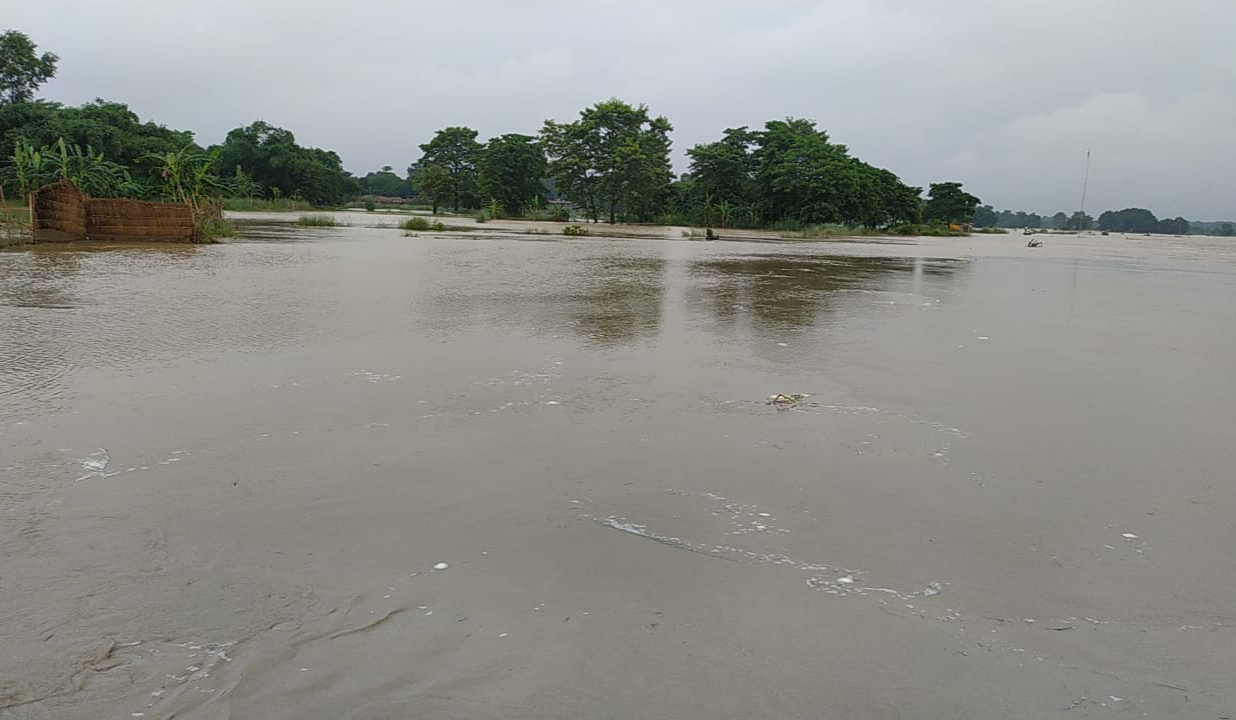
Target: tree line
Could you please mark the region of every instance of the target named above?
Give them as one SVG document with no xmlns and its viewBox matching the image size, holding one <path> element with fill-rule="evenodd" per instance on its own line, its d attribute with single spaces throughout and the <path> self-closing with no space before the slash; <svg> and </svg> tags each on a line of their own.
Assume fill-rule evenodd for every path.
<svg viewBox="0 0 1236 720">
<path fill-rule="evenodd" d="M 458 126 L 441 129 L 421 147 L 422 157 L 409 167 L 406 185 L 387 168 L 362 180 L 371 187 L 421 194 L 434 204 L 458 211 L 489 207 L 511 216 L 528 215 L 550 199 L 570 201 L 578 213 L 593 221 L 705 225 L 724 227 L 800 227 L 817 223 L 883 228 L 927 222 L 968 223 L 980 201 L 955 182 L 933 183 L 925 200 L 919 187 L 907 185 L 892 172 L 860 161 L 808 119 L 769 120 L 762 129 L 727 129 L 720 140 L 688 148 L 689 170 L 676 178 L 670 160 L 672 124 L 666 118 L 652 115 L 647 107 L 613 98 L 586 108 L 572 122 L 546 120 L 538 135 L 505 134 L 481 144 L 476 129 Z"/>
<path fill-rule="evenodd" d="M 1050 216 L 1030 212 L 1002 210 L 997 212 L 989 205 L 982 205 L 975 211 L 973 223 L 981 227 L 1048 229 L 1069 231 L 1096 230 L 1107 232 L 1173 234 L 1171 235 L 1202 234 L 1229 236 L 1236 234 L 1236 230 L 1231 222 L 1191 222 L 1182 217 L 1158 219 L 1150 210 L 1142 208 L 1131 208 L 1104 211 L 1097 219 L 1080 211 L 1067 215 L 1062 211 Z"/>
<path fill-rule="evenodd" d="M 419 147 L 421 155 L 402 176 L 389 165 L 358 179 L 346 171 L 335 151 L 300 145 L 291 131 L 259 121 L 231 130 L 218 145 L 201 146 L 192 133 L 141 120 L 126 104 L 99 99 L 76 107 L 34 98 L 37 88 L 55 75 L 58 57 L 39 50 L 24 33 L 0 32 L 0 154 L 11 153 L 0 165 L 0 187 L 16 196 L 43 182 L 69 176 L 90 194 L 149 198 L 174 196 L 168 174 L 189 180 L 202 191 L 230 197 L 269 200 L 292 199 L 322 206 L 339 206 L 365 196 L 399 197 L 439 210 L 474 211 L 513 217 L 571 213 L 595 221 L 786 229 L 829 224 L 915 232 L 924 224 L 942 227 L 956 223 L 1008 228 L 1092 229 L 1095 219 L 1082 213 L 1052 215 L 994 210 L 955 182 L 931 183 L 927 190 L 904 183 L 893 171 L 867 164 L 806 118 L 768 120 L 761 128 L 727 128 L 717 140 L 687 148 L 688 171 L 676 176 L 670 160 L 672 124 L 646 107 L 611 98 L 584 109 L 571 121 L 546 120 L 536 134 L 507 133 L 482 142 L 477 130 L 463 126 L 444 127 Z M 1186 233 L 1193 229 L 1183 218 L 1158 220 L 1149 211 L 1132 208 L 1099 216 L 1099 230 Z M 1207 231 L 1230 231 L 1230 223 L 1206 226 Z"/>
<path fill-rule="evenodd" d="M 229 196 L 274 199 L 285 197 L 322 205 L 347 203 L 361 192 L 360 183 L 343 169 L 341 158 L 335 152 L 299 145 L 291 132 L 260 121 L 230 131 L 222 143 L 207 147 L 197 143 L 192 132 L 172 129 L 140 118 L 126 104 L 99 99 L 74 107 L 34 98 L 35 89 L 54 76 L 59 58 L 53 53 L 40 53 L 26 35 L 16 31 L 0 32 L 0 151 L 9 157 L 0 163 L 0 185 L 10 196 L 19 196 L 47 181 L 67 176 L 92 195 L 144 198 L 169 198 L 169 175 L 181 175 L 196 182 L 205 192 Z"/>
</svg>

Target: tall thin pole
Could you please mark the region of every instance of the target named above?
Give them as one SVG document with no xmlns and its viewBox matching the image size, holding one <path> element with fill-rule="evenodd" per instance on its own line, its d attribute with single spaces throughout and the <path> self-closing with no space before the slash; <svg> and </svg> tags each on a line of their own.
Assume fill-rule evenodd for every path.
<svg viewBox="0 0 1236 720">
<path fill-rule="evenodd" d="M 1088 176 L 1090 164 L 1090 152 L 1088 149 L 1086 156 L 1086 161 L 1085 172 L 1078 219 L 1078 228 L 1079 232 L 1083 230 L 1084 216 L 1085 218 L 1084 209 L 1088 183 Z"/>
</svg>

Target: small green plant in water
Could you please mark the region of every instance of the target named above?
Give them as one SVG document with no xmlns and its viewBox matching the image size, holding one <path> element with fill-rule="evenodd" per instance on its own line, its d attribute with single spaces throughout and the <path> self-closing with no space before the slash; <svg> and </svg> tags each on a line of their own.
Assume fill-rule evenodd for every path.
<svg viewBox="0 0 1236 720">
<path fill-rule="evenodd" d="M 375 211 L 377 206 L 375 200 L 371 197 L 367 197 L 364 202 L 364 207 L 366 211 L 371 212 Z"/>
<path fill-rule="evenodd" d="M 298 225 L 306 227 L 337 227 L 342 224 L 332 216 L 323 214 L 314 214 L 312 215 L 303 215 L 298 218 Z"/>
<path fill-rule="evenodd" d="M 578 225 L 568 225 L 563 227 L 562 234 L 568 236 L 585 236 L 589 235 L 589 231 L 585 227 Z"/>
</svg>

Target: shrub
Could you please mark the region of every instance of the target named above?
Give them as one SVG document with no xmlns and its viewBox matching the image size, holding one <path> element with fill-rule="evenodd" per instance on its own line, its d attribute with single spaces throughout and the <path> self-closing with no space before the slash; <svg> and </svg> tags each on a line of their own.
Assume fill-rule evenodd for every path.
<svg viewBox="0 0 1236 720">
<path fill-rule="evenodd" d="M 585 236 L 589 235 L 589 231 L 585 227 L 578 225 L 568 225 L 563 227 L 562 234 L 568 236 Z"/>
<path fill-rule="evenodd" d="M 312 215 L 303 215 L 299 217 L 298 222 L 299 226 L 314 227 L 336 227 L 342 224 L 331 215 L 317 214 Z"/>
<path fill-rule="evenodd" d="M 364 202 L 364 207 L 366 211 L 371 212 L 375 211 L 377 206 L 375 200 L 371 197 L 367 197 Z"/>
<path fill-rule="evenodd" d="M 400 228 L 406 231 L 427 231 L 431 230 L 431 224 L 428 219 L 422 216 L 413 216 L 402 222 Z"/>
</svg>

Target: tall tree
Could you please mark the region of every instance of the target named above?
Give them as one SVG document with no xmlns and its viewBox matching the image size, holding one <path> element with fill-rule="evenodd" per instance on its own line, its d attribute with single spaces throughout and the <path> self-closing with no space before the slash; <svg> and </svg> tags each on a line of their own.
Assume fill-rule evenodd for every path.
<svg viewBox="0 0 1236 720">
<path fill-rule="evenodd" d="M 1065 229 L 1077 231 L 1088 230 L 1092 227 L 1094 219 L 1089 215 L 1079 210 L 1073 213 L 1069 218 L 1065 225 Z"/>
<path fill-rule="evenodd" d="M 8 104 L 29 101 L 38 87 L 54 76 L 59 57 L 53 53 L 45 52 L 40 56 L 37 51 L 37 46 L 23 33 L 13 30 L 8 30 L 0 34 L 0 104 Z"/>
<path fill-rule="evenodd" d="M 353 198 L 360 190 L 359 182 L 343 169 L 341 160 L 335 152 L 316 148 L 299 146 L 291 132 L 271 125 L 263 121 L 258 121 L 250 125 L 230 131 L 219 149 L 217 168 L 222 175 L 233 175 L 238 168 L 261 186 L 268 197 L 297 197 L 317 205 L 338 204 Z"/>
<path fill-rule="evenodd" d="M 991 205 L 982 205 L 975 210 L 972 221 L 975 226 L 982 227 L 996 227 L 999 223 L 999 217 Z"/>
<path fill-rule="evenodd" d="M 979 198 L 962 190 L 962 184 L 957 182 L 930 183 L 928 198 L 924 206 L 923 215 L 925 220 L 949 223 L 970 223 L 981 202 Z M 1023 228 L 1026 220 L 1023 216 L 1021 220 Z"/>
<path fill-rule="evenodd" d="M 547 119 L 541 134 L 550 161 L 549 170 L 561 192 L 584 208 L 595 221 L 603 208 L 612 224 L 621 215 L 624 220 L 650 221 L 667 203 L 673 178 L 669 157 L 671 124 L 665 117 L 651 117 L 646 105 L 636 107 L 614 98 L 581 111 L 579 120 L 571 123 L 558 123 Z"/>
<path fill-rule="evenodd" d="M 545 194 L 545 180 L 547 172 L 547 160 L 544 151 L 535 137 L 519 134 L 506 134 L 490 140 L 481 152 L 478 164 L 478 186 L 481 199 L 496 201 L 506 215 L 519 216 L 528 207 L 539 205 Z"/>
<path fill-rule="evenodd" d="M 1143 208 L 1126 208 L 1119 211 L 1113 211 L 1109 210 L 1102 213 L 1097 220 L 1097 228 L 1102 231 L 1144 233 L 1153 233 L 1159 230 L 1159 221 L 1151 211 Z"/>
<path fill-rule="evenodd" d="M 417 165 L 423 168 L 439 167 L 444 173 L 435 173 L 436 176 L 444 177 L 446 181 L 435 183 L 436 189 L 450 199 L 453 209 L 457 212 L 463 207 L 477 207 L 477 167 L 482 146 L 477 140 L 478 132 L 468 127 L 454 126 L 437 131 L 431 141 L 419 146 L 423 154 Z"/>
<path fill-rule="evenodd" d="M 697 145 L 687 150 L 690 165 L 689 172 L 693 182 L 692 190 L 699 202 L 708 205 L 727 203 L 733 206 L 746 208 L 755 206 L 758 202 L 755 182 L 756 166 L 754 151 L 759 141 L 759 134 L 744 127 L 724 130 L 722 140 L 712 143 Z"/>
<path fill-rule="evenodd" d="M 364 192 L 373 195 L 392 197 L 411 197 L 415 192 L 409 181 L 396 175 L 391 166 L 384 166 L 379 171 L 368 174 L 359 180 Z"/>
</svg>

